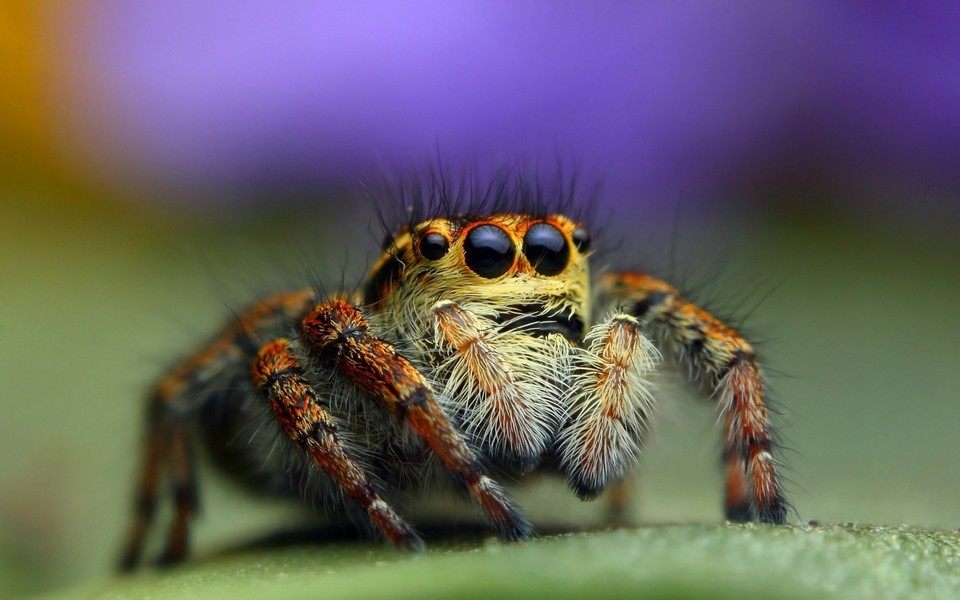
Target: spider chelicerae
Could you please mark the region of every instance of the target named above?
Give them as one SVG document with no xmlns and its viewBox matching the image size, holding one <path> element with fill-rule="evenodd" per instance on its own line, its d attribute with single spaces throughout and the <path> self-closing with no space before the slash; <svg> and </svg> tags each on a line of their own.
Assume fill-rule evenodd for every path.
<svg viewBox="0 0 960 600">
<path fill-rule="evenodd" d="M 727 519 L 784 523 L 788 507 L 778 475 L 762 372 L 753 348 L 738 332 L 690 302 L 666 281 L 640 272 L 611 272 L 591 281 L 591 233 L 570 208 L 570 194 L 548 192 L 520 177 L 504 177 L 487 186 L 452 186 L 437 177 L 397 199 L 410 207 L 403 225 L 388 234 L 383 253 L 356 292 L 329 293 L 313 288 L 285 292 L 260 300 L 228 321 L 214 338 L 164 376 L 149 397 L 145 452 L 133 524 L 121 563 L 128 570 L 138 565 L 161 492 L 173 495 L 173 515 L 163 561 L 178 561 L 187 554 L 189 526 L 198 508 L 193 444 L 201 439 L 216 462 L 253 487 L 319 499 L 348 517 L 369 524 L 394 546 L 420 548 L 423 542 L 390 500 L 400 493 L 415 495 L 444 481 L 462 489 L 474 500 L 503 540 L 525 540 L 533 529 L 494 478 L 542 470 L 560 473 L 579 497 L 589 499 L 620 480 L 637 461 L 655 398 L 649 379 L 665 355 L 675 356 L 704 394 L 717 403 L 724 429 Z"/>
</svg>

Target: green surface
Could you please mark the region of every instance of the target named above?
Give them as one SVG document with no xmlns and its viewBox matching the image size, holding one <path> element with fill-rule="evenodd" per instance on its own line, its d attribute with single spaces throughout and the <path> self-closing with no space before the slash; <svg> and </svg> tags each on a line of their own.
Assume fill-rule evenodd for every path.
<svg viewBox="0 0 960 600">
<path fill-rule="evenodd" d="M 37 198 L 4 203 L 0 228 L 0 380 L 3 384 L 0 435 L 0 598 L 62 590 L 67 597 L 132 594 L 149 588 L 169 595 L 227 585 L 255 595 L 260 586 L 283 586 L 290 595 L 320 596 L 319 585 L 340 591 L 387 583 L 397 590 L 446 585 L 554 585 L 568 591 L 592 582 L 618 590 L 621 581 L 713 597 L 714 586 L 745 586 L 766 597 L 833 589 L 840 596 L 863 595 L 866 584 L 889 591 L 936 584 L 959 595 L 954 537 L 923 530 L 955 531 L 960 524 L 960 401 L 960 346 L 960 254 L 955 237 L 929 229 L 910 231 L 909 223 L 848 227 L 825 220 L 803 225 L 773 219 L 720 232 L 736 243 L 713 287 L 718 295 L 748 300 L 783 282 L 751 315 L 746 331 L 773 340 L 761 346 L 783 416 L 791 494 L 798 522 L 910 525 L 916 532 L 867 529 L 856 535 L 844 528 L 730 530 L 720 527 L 660 527 L 666 523 L 719 523 L 722 481 L 716 465 L 719 434 L 713 409 L 669 378 L 662 381 L 660 415 L 637 476 L 630 517 L 646 527 L 638 531 L 542 540 L 520 547 L 485 546 L 472 552 L 437 549 L 413 559 L 366 548 L 290 548 L 224 556 L 218 552 L 304 521 L 296 507 L 257 504 L 205 473 L 202 481 L 205 510 L 194 534 L 199 562 L 162 574 L 114 582 L 111 571 L 127 521 L 140 437 L 143 390 L 173 359 L 205 336 L 237 305 L 286 281 L 305 282 L 304 264 L 337 280 L 346 261 L 348 281 L 376 248 L 367 223 L 279 215 L 270 222 L 239 219 L 222 224 L 190 222 L 187 215 L 143 215 Z M 512 492 L 536 525 L 555 523 L 598 524 L 604 501 L 582 504 L 556 480 L 527 483 Z M 747 568 L 763 564 L 756 579 Z M 709 246 L 700 256 L 716 257 Z M 276 226 L 298 222 L 296 230 Z"/>
<path fill-rule="evenodd" d="M 960 536 L 954 533 L 919 531 L 906 528 L 819 526 L 796 527 L 694 525 L 654 527 L 589 534 L 569 534 L 508 546 L 494 541 L 474 547 L 436 548 L 423 556 L 409 556 L 383 549 L 349 545 L 257 551 L 204 560 L 173 571 L 128 577 L 54 596 L 63 599 L 95 596 L 106 598 L 352 598 L 492 597 L 515 598 L 549 597 L 714 598 L 950 598 L 960 589 Z"/>
</svg>

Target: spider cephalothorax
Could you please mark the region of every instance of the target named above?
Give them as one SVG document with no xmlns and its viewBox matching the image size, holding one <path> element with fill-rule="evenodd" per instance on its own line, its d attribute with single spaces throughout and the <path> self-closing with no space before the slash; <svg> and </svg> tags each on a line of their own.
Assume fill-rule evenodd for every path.
<svg viewBox="0 0 960 600">
<path fill-rule="evenodd" d="M 191 443 L 195 430 L 201 432 L 214 456 L 235 467 L 248 457 L 241 474 L 253 485 L 342 500 L 347 508 L 356 507 L 395 545 L 418 546 L 418 535 L 393 508 L 390 498 L 397 491 L 422 492 L 425 479 L 458 482 L 476 501 L 504 539 L 525 539 L 532 529 L 486 470 L 519 474 L 546 465 L 560 470 L 580 497 L 590 498 L 621 478 L 636 462 L 655 398 L 649 378 L 668 349 L 687 365 L 696 383 L 718 402 L 725 427 L 728 518 L 784 522 L 786 507 L 776 468 L 761 371 L 752 348 L 737 332 L 690 303 L 666 282 L 641 273 L 608 274 L 590 284 L 590 235 L 578 220 L 554 212 L 493 210 L 434 216 L 404 226 L 389 236 L 384 253 L 357 294 L 326 295 L 314 290 L 284 293 L 263 300 L 231 322 L 211 342 L 162 379 L 151 398 L 146 460 L 134 526 L 123 562 L 130 568 L 138 561 L 160 488 L 170 476 L 176 507 L 166 558 L 179 559 L 185 554 L 188 524 L 196 505 Z M 288 460 L 280 462 L 262 456 L 279 435 Z M 242 437 L 250 443 L 222 443 Z"/>
</svg>

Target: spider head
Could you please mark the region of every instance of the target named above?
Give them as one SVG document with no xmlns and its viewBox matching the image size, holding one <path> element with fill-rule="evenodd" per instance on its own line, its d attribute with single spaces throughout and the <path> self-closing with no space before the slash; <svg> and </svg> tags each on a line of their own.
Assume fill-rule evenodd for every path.
<svg viewBox="0 0 960 600">
<path fill-rule="evenodd" d="M 381 311 L 398 311 L 407 314 L 424 314 L 437 302 L 446 300 L 469 306 L 512 328 L 522 328 L 535 334 L 560 333 L 573 343 L 581 342 L 588 317 L 590 296 L 588 260 L 590 237 L 583 226 L 562 215 L 534 216 L 523 214 L 497 214 L 478 218 L 433 218 L 403 229 L 391 239 L 384 255 L 370 272 L 363 301 Z"/>
</svg>

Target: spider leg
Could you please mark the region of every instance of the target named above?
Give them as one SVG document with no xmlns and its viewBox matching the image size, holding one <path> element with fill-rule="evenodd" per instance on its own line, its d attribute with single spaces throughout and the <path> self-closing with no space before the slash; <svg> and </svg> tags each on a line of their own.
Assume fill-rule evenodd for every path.
<svg viewBox="0 0 960 600">
<path fill-rule="evenodd" d="M 726 519 L 735 522 L 747 522 L 751 520 L 751 493 L 744 462 L 741 456 L 741 452 L 737 451 L 737 445 L 732 435 L 734 431 L 733 412 L 729 411 L 724 417 L 724 428 L 727 433 L 724 437 L 724 448 L 722 458 L 724 464 L 726 492 L 724 505 Z"/>
<path fill-rule="evenodd" d="M 469 399 L 463 426 L 468 434 L 474 434 L 489 445 L 485 450 L 507 462 L 516 463 L 520 471 L 527 471 L 541 462 L 566 415 L 563 386 L 556 384 L 563 379 L 558 367 L 569 352 L 569 345 L 559 337 L 535 337 L 519 331 L 500 332 L 494 323 L 451 301 L 442 301 L 433 306 L 434 330 L 437 347 L 451 354 L 438 369 L 447 372 L 445 396 Z"/>
<path fill-rule="evenodd" d="M 400 418 L 422 439 L 443 464 L 469 491 L 482 508 L 502 538 L 508 540 L 523 540 L 530 536 L 532 527 L 514 507 L 501 488 L 483 471 L 475 454 L 435 400 L 432 389 L 423 375 L 389 343 L 369 333 L 368 324 L 359 310 L 343 300 L 333 300 L 319 305 L 302 320 L 302 333 L 315 358 L 335 365 L 338 371 L 355 383 L 367 396 L 381 404 L 386 410 Z"/>
<path fill-rule="evenodd" d="M 559 435 L 559 452 L 561 467 L 577 494 L 583 499 L 592 499 L 610 483 L 622 479 L 639 455 L 640 447 L 654 402 L 647 376 L 653 372 L 660 358 L 659 353 L 643 333 L 639 320 L 624 313 L 615 313 L 604 322 L 591 328 L 584 340 L 582 352 L 575 354 L 571 374 L 571 416 Z"/>
<path fill-rule="evenodd" d="M 141 475 L 141 479 L 136 499 L 134 520 L 121 558 L 120 569 L 124 571 L 132 571 L 139 563 L 145 541 L 155 516 L 161 474 L 165 469 L 168 457 L 166 435 L 167 427 L 161 424 L 152 416 L 146 443 L 146 455 Z"/>
<path fill-rule="evenodd" d="M 678 351 L 681 363 L 688 368 L 692 380 L 709 393 L 719 405 L 725 427 L 725 450 L 727 491 L 725 504 L 726 516 L 732 520 L 744 520 L 751 516 L 765 522 L 785 523 L 788 506 L 772 453 L 775 447 L 761 368 L 751 345 L 735 330 L 682 297 L 677 290 L 663 281 L 645 274 L 621 273 L 604 276 L 599 283 L 599 302 L 602 307 L 618 307 L 637 318 L 644 327 Z"/>
<path fill-rule="evenodd" d="M 166 550 L 160 559 L 160 564 L 170 564 L 178 562 L 186 556 L 188 544 L 189 521 L 199 510 L 199 502 L 196 478 L 196 466 L 190 432 L 186 424 L 180 424 L 172 428 L 169 444 L 169 458 L 174 490 L 174 518 L 170 531 Z"/>
<path fill-rule="evenodd" d="M 244 374 L 230 372 L 248 364 L 249 334 L 277 328 L 278 324 L 286 323 L 294 314 L 301 314 L 315 302 L 313 291 L 302 291 L 271 297 L 259 303 L 223 328 L 212 341 L 181 363 L 159 381 L 148 403 L 145 451 L 134 509 L 134 519 L 120 560 L 120 570 L 133 570 L 139 562 L 156 514 L 158 500 L 168 481 L 172 482 L 174 513 L 166 548 L 161 559 L 162 563 L 178 562 L 187 555 L 189 543 L 189 524 L 199 507 L 191 432 L 197 413 L 212 396 L 223 391 L 219 386 L 224 381 Z"/>
<path fill-rule="evenodd" d="M 319 402 L 299 363 L 290 350 L 290 340 L 278 339 L 263 346 L 252 366 L 252 374 L 255 384 L 268 397 L 272 409 L 287 436 L 337 483 L 342 490 L 360 505 L 393 545 L 420 549 L 423 543 L 413 530 L 378 493 L 363 468 L 349 453 L 339 438 L 332 415 Z"/>
</svg>

